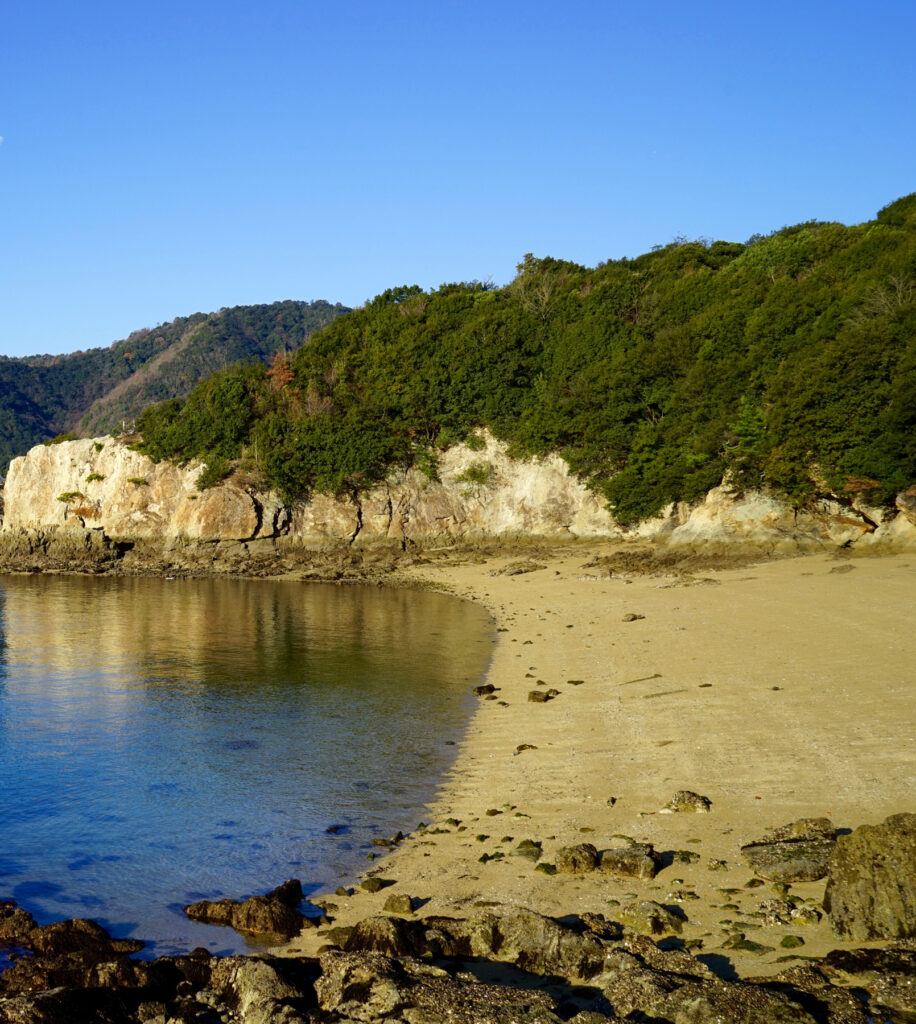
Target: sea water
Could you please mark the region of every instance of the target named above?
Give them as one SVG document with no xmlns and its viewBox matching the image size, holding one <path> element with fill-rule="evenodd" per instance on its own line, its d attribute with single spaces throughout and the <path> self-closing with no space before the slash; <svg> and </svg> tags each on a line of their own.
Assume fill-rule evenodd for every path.
<svg viewBox="0 0 916 1024">
<path fill-rule="evenodd" d="M 492 643 L 492 623 L 485 611 L 469 602 L 427 592 L 272 581 L 12 576 L 0 580 L 0 899 L 15 899 L 41 922 L 73 917 L 93 917 L 117 936 L 148 939 L 148 955 L 187 951 L 198 946 L 225 953 L 251 948 L 233 930 L 189 922 L 180 908 L 191 901 L 263 893 L 289 877 L 300 877 L 307 892 L 331 889 L 368 867 L 371 839 L 414 827 L 444 775 L 472 708 L 471 689 L 484 673 Z"/>
</svg>

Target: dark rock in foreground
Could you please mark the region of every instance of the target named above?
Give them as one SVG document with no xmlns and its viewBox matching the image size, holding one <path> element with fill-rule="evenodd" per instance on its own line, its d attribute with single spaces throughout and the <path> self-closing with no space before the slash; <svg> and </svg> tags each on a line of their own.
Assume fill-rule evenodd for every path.
<svg viewBox="0 0 916 1024">
<path fill-rule="evenodd" d="M 916 937 L 916 814 L 903 813 L 892 816 L 879 825 L 864 825 L 839 839 L 829 865 L 829 877 L 823 902 L 834 931 L 839 936 L 859 941 L 874 939 L 895 939 Z"/>
<path fill-rule="evenodd" d="M 411 920 L 378 916 L 345 931 L 346 949 L 326 949 L 318 960 L 302 957 L 240 956 L 212 957 L 203 949 L 186 956 L 137 963 L 128 954 L 138 944 L 113 940 L 93 922 L 72 921 L 39 928 L 13 905 L 0 905 L 0 934 L 31 950 L 0 976 L 0 1022 L 6 1024 L 377 1024 L 618 1024 L 640 1021 L 665 1024 L 866 1024 L 870 1021 L 910 1021 L 916 1019 L 916 944 L 832 953 L 821 962 L 791 968 L 774 977 L 729 982 L 716 976 L 707 965 L 681 950 L 662 950 L 648 937 L 624 932 L 617 923 L 589 913 L 558 920 L 518 908 L 494 908 L 464 920 L 441 917 Z"/>
</svg>

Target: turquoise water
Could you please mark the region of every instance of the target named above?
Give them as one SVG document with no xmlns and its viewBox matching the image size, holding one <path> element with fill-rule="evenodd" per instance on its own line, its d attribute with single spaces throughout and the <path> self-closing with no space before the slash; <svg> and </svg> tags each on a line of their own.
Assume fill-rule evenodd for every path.
<svg viewBox="0 0 916 1024">
<path fill-rule="evenodd" d="M 429 593 L 267 581 L 130 579 L 25 576 L 0 578 L 0 898 L 14 898 L 42 921 L 78 916 L 96 918 L 117 936 L 150 939 L 150 955 L 200 947 L 223 952 L 249 949 L 235 931 L 189 922 L 179 908 L 190 901 L 264 892 L 289 877 L 299 877 L 308 891 L 331 887 L 365 867 L 371 838 L 414 827 L 455 752 L 452 741 L 470 718 L 472 686 L 479 681 L 490 655 L 493 628 L 485 611 L 469 603 Z"/>
</svg>

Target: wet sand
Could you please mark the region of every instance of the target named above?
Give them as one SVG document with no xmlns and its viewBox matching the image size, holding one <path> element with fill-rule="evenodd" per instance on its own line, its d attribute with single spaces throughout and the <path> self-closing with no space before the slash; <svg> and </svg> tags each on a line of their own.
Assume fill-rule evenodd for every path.
<svg viewBox="0 0 916 1024">
<path fill-rule="evenodd" d="M 539 569 L 515 575 L 492 575 L 528 557 L 504 556 L 463 564 L 448 562 L 416 567 L 413 579 L 487 605 L 500 628 L 486 681 L 496 686 L 493 700 L 482 698 L 465 735 L 458 739 L 457 758 L 427 819 L 431 829 L 410 836 L 395 851 L 367 864 L 367 873 L 396 882 L 377 894 L 327 895 L 334 925 L 348 925 L 380 911 L 389 894 L 405 893 L 425 902 L 417 913 L 462 916 L 489 901 L 557 916 L 588 911 L 614 918 L 616 907 L 634 897 L 680 906 L 688 920 L 681 937 L 742 975 L 775 973 L 788 955 L 818 956 L 839 945 L 826 924 L 761 926 L 759 904 L 775 896 L 771 884 L 746 888 L 752 876 L 739 847 L 798 817 L 828 817 L 842 830 L 916 808 L 916 636 L 912 608 L 916 584 L 916 556 L 846 559 L 820 555 L 725 568 L 654 574 L 620 574 L 600 562 L 614 547 L 571 545 L 533 554 Z M 549 876 L 510 852 L 523 839 L 541 840 L 546 863 L 561 847 L 588 841 L 600 850 L 623 844 L 615 835 L 650 842 L 661 852 L 690 851 L 700 855 L 694 863 L 671 862 L 650 882 L 598 874 Z M 660 813 L 676 790 L 693 790 L 713 801 L 709 814 Z M 722 948 L 734 927 L 773 951 L 753 955 Z M 286 948 L 313 955 L 327 939 L 312 929 Z M 825 882 L 794 883 L 790 894 L 821 901 Z M 551 688 L 560 693 L 547 703 L 528 702 L 528 692 Z M 786 934 L 800 935 L 805 946 L 790 951 L 779 944 Z M 482 854 L 506 856 L 481 863 Z"/>
</svg>

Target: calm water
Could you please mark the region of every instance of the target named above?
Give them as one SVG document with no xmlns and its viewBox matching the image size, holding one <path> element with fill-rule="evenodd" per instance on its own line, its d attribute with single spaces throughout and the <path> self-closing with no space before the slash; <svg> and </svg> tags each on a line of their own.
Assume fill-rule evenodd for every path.
<svg viewBox="0 0 916 1024">
<path fill-rule="evenodd" d="M 427 593 L 259 581 L 58 578 L 37 576 L 0 578 L 0 898 L 14 898 L 42 921 L 78 916 L 94 917 L 118 935 L 152 939 L 151 954 L 185 950 L 201 945 L 220 952 L 247 948 L 235 931 L 190 923 L 179 909 L 190 900 L 261 893 L 291 876 L 313 891 L 365 867 L 369 839 L 414 827 L 455 751 L 447 742 L 466 724 L 471 708 L 470 688 L 478 682 L 490 655 L 491 623 L 483 610 L 463 601 Z M 347 826 L 341 835 L 326 835 L 330 825 Z"/>
</svg>

